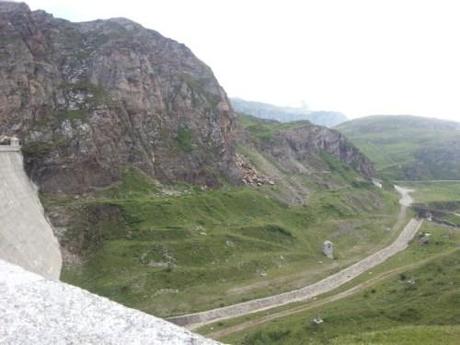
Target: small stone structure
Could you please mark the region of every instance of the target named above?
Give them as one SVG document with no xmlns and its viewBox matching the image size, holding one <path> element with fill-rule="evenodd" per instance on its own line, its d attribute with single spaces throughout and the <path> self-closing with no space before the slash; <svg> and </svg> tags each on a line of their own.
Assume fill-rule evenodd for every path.
<svg viewBox="0 0 460 345">
<path fill-rule="evenodd" d="M 10 146 L 14 147 L 18 147 L 20 146 L 19 139 L 16 137 L 11 137 L 10 140 Z"/>
<path fill-rule="evenodd" d="M 333 251 L 333 244 L 331 241 L 327 240 L 325 241 L 324 241 L 322 249 L 323 254 L 329 258 L 332 259 L 334 258 Z"/>
<path fill-rule="evenodd" d="M 5 152 L 20 151 L 21 148 L 19 139 L 16 137 L 0 136 L 0 151 Z"/>
</svg>

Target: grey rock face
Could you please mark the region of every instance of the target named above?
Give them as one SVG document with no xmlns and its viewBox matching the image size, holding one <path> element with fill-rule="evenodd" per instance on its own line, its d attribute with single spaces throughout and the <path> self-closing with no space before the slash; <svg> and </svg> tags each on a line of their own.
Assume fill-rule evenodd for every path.
<svg viewBox="0 0 460 345">
<path fill-rule="evenodd" d="M 135 165 L 150 175 L 163 181 L 181 180 L 211 186 L 218 184 L 218 178 L 236 179 L 238 171 L 234 164 L 233 147 L 234 115 L 225 93 L 218 83 L 209 67 L 199 61 L 187 47 L 126 19 L 119 18 L 82 23 L 73 23 L 56 18 L 42 11 L 31 12 L 25 4 L 0 1 L 0 134 L 19 136 L 23 143 L 28 172 L 44 191 L 84 192 L 94 187 L 105 186 L 118 179 L 122 166 Z"/>
<path fill-rule="evenodd" d="M 260 143 L 263 152 L 267 152 L 287 170 L 294 171 L 299 170 L 296 161 L 311 167 L 318 158 L 317 156 L 322 152 L 328 153 L 353 168 L 366 178 L 370 178 L 375 175 L 374 167 L 371 161 L 364 155 L 340 133 L 334 130 L 325 127 L 317 126 L 305 122 L 305 125 L 296 127 L 278 132 L 273 136 L 272 140 Z"/>
</svg>

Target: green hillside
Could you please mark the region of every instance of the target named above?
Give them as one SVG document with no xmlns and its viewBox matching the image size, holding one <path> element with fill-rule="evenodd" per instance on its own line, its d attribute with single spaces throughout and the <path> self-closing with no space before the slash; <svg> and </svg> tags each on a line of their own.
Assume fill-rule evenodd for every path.
<svg viewBox="0 0 460 345">
<path fill-rule="evenodd" d="M 269 148 L 292 149 L 280 141 L 280 132 L 296 130 L 297 135 L 310 128 L 308 123 L 284 124 L 266 122 L 260 123 L 255 119 L 241 118 L 241 127 L 249 138 L 240 140 L 238 151 L 254 169 L 252 173 L 272 178 L 274 182 L 236 186 L 225 185 L 215 190 L 186 184 L 161 185 L 135 168 L 126 168 L 121 183 L 77 198 L 67 196 L 41 195 L 48 214 L 65 214 L 70 225 L 61 242 L 73 254 L 67 257 L 62 276 L 63 280 L 135 308 L 160 316 L 169 316 L 217 307 L 300 287 L 326 276 L 382 247 L 392 239 L 401 228 L 395 225 L 399 213 L 398 196 L 393 190 L 378 189 L 351 167 L 326 152 L 319 151 L 300 161 L 293 157 L 288 161 L 278 161 Z M 321 245 L 326 238 L 332 240 L 336 245 L 337 260 L 327 260 L 321 252 Z M 330 130 L 329 135 L 338 135 Z"/>
<path fill-rule="evenodd" d="M 404 183 L 415 190 L 414 196 L 417 201 L 417 203 L 413 205 L 413 209 L 422 216 L 427 216 L 428 213 L 432 219 L 432 220 L 449 226 L 460 227 L 460 181 L 433 181 L 429 182 L 425 181 L 412 181 L 409 183 Z"/>
<path fill-rule="evenodd" d="M 356 290 L 348 296 L 327 303 L 327 296 L 323 304 L 321 296 L 317 301 L 301 304 L 295 304 L 288 308 L 284 308 L 284 317 L 274 318 L 266 322 L 257 323 L 241 332 L 223 338 L 223 342 L 245 345 L 272 345 L 276 344 L 291 345 L 343 344 L 350 345 L 387 345 L 391 344 L 412 345 L 433 345 L 442 341 L 446 344 L 457 345 L 460 334 L 460 272 L 458 268 L 460 263 L 460 233 L 452 231 L 436 225 L 426 223 L 421 230 L 431 232 L 432 238 L 429 244 L 423 245 L 418 241 L 413 241 L 409 248 L 346 287 L 338 289 L 344 291 L 352 286 L 357 286 Z M 311 321 L 316 317 L 320 317 L 324 322 L 318 325 Z M 260 313 L 258 317 L 262 318 L 266 315 L 276 315 L 275 311 L 268 313 Z M 239 322 L 249 322 L 257 317 L 249 316 Z M 220 325 L 214 325 L 214 331 L 220 327 L 226 328 L 226 321 Z M 232 320 L 227 322 L 229 326 L 237 323 Z M 210 327 L 202 333 L 208 334 Z"/>
<path fill-rule="evenodd" d="M 345 122 L 335 128 L 344 134 L 370 158 L 376 163 L 377 170 L 383 177 L 400 180 L 427 180 L 460 179 L 460 123 L 451 122 L 433 119 L 411 116 L 373 116 Z"/>
<path fill-rule="evenodd" d="M 199 330 L 203 334 L 217 338 L 231 344 L 252 345 L 262 344 L 267 345 L 317 345 L 321 344 L 336 345 L 388 345 L 392 344 L 411 345 L 434 345 L 442 342 L 447 345 L 457 344 L 460 333 L 460 269 L 460 234 L 458 227 L 426 221 L 419 233 L 430 233 L 430 240 L 426 243 L 418 237 L 410 243 L 409 248 L 375 268 L 334 291 L 307 302 L 296 303 L 286 306 L 206 326 Z M 432 210 L 442 209 L 446 212 L 460 213 L 460 182 L 448 181 L 439 182 L 411 182 L 406 185 L 415 189 L 414 196 L 416 205 L 425 204 Z M 324 322 L 319 325 L 314 324 L 312 320 L 319 316 Z"/>
</svg>

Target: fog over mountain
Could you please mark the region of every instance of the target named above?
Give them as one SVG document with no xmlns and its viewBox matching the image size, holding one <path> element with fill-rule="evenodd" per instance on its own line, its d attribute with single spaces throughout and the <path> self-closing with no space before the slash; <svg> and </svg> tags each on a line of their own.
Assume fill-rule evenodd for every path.
<svg viewBox="0 0 460 345">
<path fill-rule="evenodd" d="M 42 9 L 71 21 L 86 21 L 119 17 L 126 17 L 187 45 L 202 61 L 211 66 L 218 80 L 230 96 L 276 104 L 295 104 L 307 95 L 307 104 L 313 109 L 337 109 L 354 118 L 374 114 L 413 114 L 454 120 L 460 118 L 460 105 L 457 99 L 458 81 L 460 77 L 460 50 L 456 44 L 460 30 L 458 18 L 458 2 L 450 0 L 438 1 L 392 0 L 381 2 L 361 0 L 342 1 L 338 0 L 314 1 L 289 0 L 288 4 L 274 0 L 248 2 L 241 0 L 223 3 L 210 0 L 189 1 L 181 0 L 157 1 L 133 0 L 129 2 L 112 2 L 84 0 L 74 1 L 46 0 L 32 0 L 27 3 L 34 9 Z"/>
<path fill-rule="evenodd" d="M 236 111 L 242 113 L 265 119 L 274 120 L 282 122 L 288 122 L 304 120 L 308 120 L 314 124 L 328 127 L 332 127 L 346 121 L 347 117 L 343 113 L 332 111 L 312 111 L 305 107 L 283 107 L 261 102 L 249 101 L 238 98 L 232 98 L 231 101 L 232 105 Z"/>
</svg>

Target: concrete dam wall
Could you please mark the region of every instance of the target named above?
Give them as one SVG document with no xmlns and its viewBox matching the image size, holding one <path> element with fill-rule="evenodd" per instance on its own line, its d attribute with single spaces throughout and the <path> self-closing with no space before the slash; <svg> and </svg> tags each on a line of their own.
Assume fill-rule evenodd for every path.
<svg viewBox="0 0 460 345">
<path fill-rule="evenodd" d="M 29 179 L 23 168 L 23 160 L 20 145 L 0 145 L 0 259 L 16 264 L 30 271 L 54 280 L 58 280 L 61 271 L 62 261 L 59 244 L 50 225 L 45 217 L 42 206 L 38 197 L 37 189 Z"/>
<path fill-rule="evenodd" d="M 45 345 L 67 344 L 84 345 L 137 345 L 141 344 L 162 345 L 216 345 L 220 343 L 195 334 L 185 329 L 163 320 L 136 310 L 128 308 L 79 288 L 59 281 L 62 262 L 59 244 L 45 216 L 35 187 L 24 172 L 22 156 L 19 145 L 0 145 L 0 344 L 5 345 L 30 344 Z"/>
</svg>

